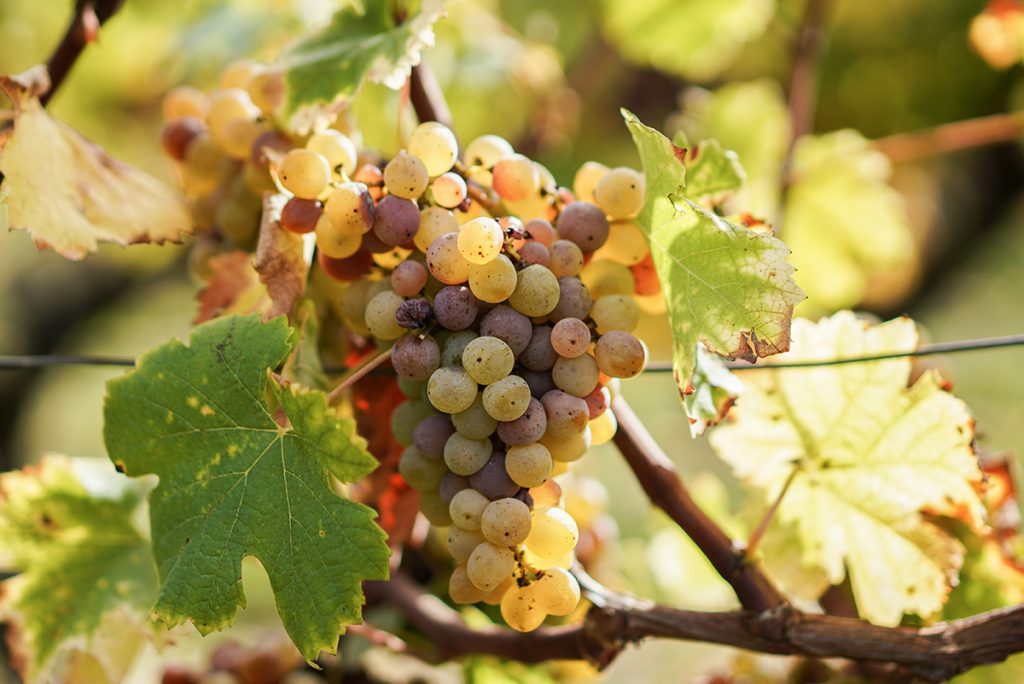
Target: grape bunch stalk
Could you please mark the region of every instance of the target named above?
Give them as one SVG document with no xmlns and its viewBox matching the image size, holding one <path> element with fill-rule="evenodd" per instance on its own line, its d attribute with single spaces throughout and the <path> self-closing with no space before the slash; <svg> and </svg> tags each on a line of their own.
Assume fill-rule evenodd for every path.
<svg viewBox="0 0 1024 684">
<path fill-rule="evenodd" d="M 659 286 L 643 232 L 634 221 L 644 202 L 644 178 L 637 170 L 588 162 L 576 172 L 572 189 L 557 186 L 551 173 L 498 136 L 484 134 L 460 150 L 454 131 L 439 123 L 426 122 L 414 129 L 405 148 L 385 164 L 357 147 L 357 135 L 339 121 L 300 138 L 274 125 L 276 81 L 265 67 L 248 61 L 227 67 L 218 90 L 208 95 L 190 88 L 172 92 L 166 105 L 165 149 L 179 164 L 183 183 L 198 216 L 230 238 L 258 229 L 243 211 L 226 210 L 235 198 L 275 191 L 288 196 L 279 221 L 289 232 L 314 234 L 318 266 L 338 285 L 331 303 L 346 328 L 387 348 L 405 400 L 390 417 L 395 438 L 404 448 L 397 469 L 420 496 L 421 513 L 437 528 L 448 528 L 448 548 L 455 563 L 448 590 L 455 604 L 497 604 L 506 623 L 518 631 L 533 631 L 549 616 L 569 616 L 580 602 L 580 587 L 570 571 L 581 531 L 566 509 L 559 477 L 593 445 L 610 441 L 617 427 L 609 405 L 618 380 L 640 374 L 647 360 L 646 346 L 634 335 L 642 309 L 656 312 Z"/>
</svg>

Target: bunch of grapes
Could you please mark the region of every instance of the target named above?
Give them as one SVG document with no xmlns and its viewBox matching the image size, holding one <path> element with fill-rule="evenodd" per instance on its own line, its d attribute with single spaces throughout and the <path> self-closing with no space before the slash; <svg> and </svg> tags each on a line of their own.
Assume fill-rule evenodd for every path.
<svg viewBox="0 0 1024 684">
<path fill-rule="evenodd" d="M 533 631 L 548 615 L 565 616 L 577 607 L 581 590 L 569 571 L 580 534 L 575 520 L 566 512 L 557 478 L 592 445 L 609 441 L 617 428 L 609 406 L 615 379 L 633 377 L 644 369 L 647 349 L 633 333 L 641 311 L 637 301 L 655 296 L 659 289 L 644 234 L 633 220 L 643 205 L 644 179 L 638 171 L 587 162 L 577 172 L 572 189 L 557 186 L 548 169 L 517 152 L 505 139 L 488 134 L 470 142 L 461 155 L 455 134 L 443 124 L 427 122 L 414 129 L 406 148 L 384 165 L 360 156 L 351 137 L 329 126 L 299 140 L 271 126 L 273 81 L 259 65 L 229 66 L 220 89 L 204 100 L 191 90 L 173 93 L 164 140 L 170 155 L 181 162 L 185 186 L 200 211 L 240 178 L 250 192 L 262 189 L 287 194 L 280 222 L 289 231 L 315 234 L 318 265 L 339 286 L 333 305 L 348 330 L 391 346 L 391 361 L 406 399 L 392 414 L 393 435 L 404 447 L 398 471 L 420 493 L 421 511 L 434 526 L 448 528 L 448 548 L 456 564 L 448 588 L 453 602 L 498 604 L 505 621 L 516 630 Z M 212 149 L 229 161 L 216 180 L 196 178 L 197 157 Z"/>
</svg>

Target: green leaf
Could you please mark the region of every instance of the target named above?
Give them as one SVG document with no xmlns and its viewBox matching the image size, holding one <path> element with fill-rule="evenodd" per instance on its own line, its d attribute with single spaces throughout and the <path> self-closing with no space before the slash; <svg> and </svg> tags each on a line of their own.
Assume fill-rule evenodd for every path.
<svg viewBox="0 0 1024 684">
<path fill-rule="evenodd" d="M 87 668 L 106 681 L 119 681 L 145 638 L 153 634 L 148 616 L 156 596 L 157 578 L 149 543 L 132 521 L 151 483 L 125 478 L 103 461 L 48 456 L 35 466 L 0 475 L 0 558 L 4 570 L 22 573 L 2 583 L 0 614 L 7 625 L 7 637 L 20 673 L 26 681 L 68 681 L 72 673 Z"/>
<path fill-rule="evenodd" d="M 729 222 L 686 197 L 685 153 L 657 131 L 642 124 L 632 113 L 622 112 L 640 154 L 645 173 L 646 191 L 644 207 L 638 219 L 648 238 L 653 259 L 665 294 L 672 331 L 677 384 L 685 391 L 696 364 L 697 342 L 703 343 L 708 350 L 728 358 L 752 360 L 787 350 L 793 307 L 804 295 L 791 279 L 793 269 L 784 259 L 790 253 L 784 244 L 768 233 L 758 233 Z"/>
<path fill-rule="evenodd" d="M 924 513 L 965 519 L 977 531 L 984 527 L 985 511 L 976 490 L 983 479 L 973 447 L 973 421 L 964 403 L 944 390 L 937 374 L 927 373 L 908 389 L 912 363 L 909 358 L 811 368 L 750 370 L 743 376 L 744 392 L 725 423 L 710 434 L 711 445 L 746 483 L 762 491 L 766 502 L 775 500 L 795 467 L 797 471 L 777 511 L 775 524 L 795 528 L 791 537 L 800 544 L 805 570 L 819 568 L 834 585 L 848 573 L 860 615 L 875 624 L 897 625 L 905 612 L 931 617 L 939 611 L 963 561 L 963 547 L 955 538 L 924 517 Z M 802 319 L 793 322 L 792 350 L 778 359 L 779 363 L 909 351 L 918 347 L 916 324 L 905 318 L 871 326 L 845 311 L 815 324 Z"/>
<path fill-rule="evenodd" d="M 745 181 L 745 175 L 736 153 L 723 149 L 718 140 L 703 140 L 693 151 L 688 152 L 685 159 L 686 175 L 685 195 L 692 199 L 709 198 L 712 203 L 718 203 L 725 196 L 741 188 Z"/>
<path fill-rule="evenodd" d="M 721 421 L 743 389 L 743 385 L 737 377 L 731 373 L 719 357 L 708 352 L 704 346 L 699 344 L 697 348 L 697 360 L 694 373 L 690 381 L 691 391 L 683 393 L 682 398 L 689 419 L 691 434 L 695 437 L 701 435 L 705 430 Z"/>
<path fill-rule="evenodd" d="M 434 44 L 433 24 L 443 13 L 443 0 L 422 0 L 419 11 L 397 25 L 392 12 L 392 3 L 379 1 L 348 5 L 337 11 L 326 27 L 300 41 L 284 55 L 281 65 L 285 70 L 286 94 L 284 113 L 286 118 L 291 117 L 308 105 L 329 104 L 338 99 L 350 99 L 365 79 L 396 90 L 402 87 L 412 67 L 419 63 L 421 50 Z"/>
<path fill-rule="evenodd" d="M 255 556 L 267 570 L 284 627 L 305 658 L 313 660 L 322 649 L 333 653 L 344 625 L 360 621 L 361 581 L 388 577 L 388 548 L 371 509 L 336 495 L 329 474 L 349 483 L 371 472 L 377 464 L 350 420 L 330 409 L 322 392 L 272 385 L 268 393 L 268 374 L 284 360 L 292 347 L 292 332 L 281 317 L 263 325 L 257 316 L 231 316 L 196 327 L 188 347 L 174 340 L 144 355 L 135 371 L 109 383 L 105 407 L 105 440 L 110 457 L 132 475 L 155 473 L 162 481 L 150 497 L 152 536 L 161 582 L 155 613 L 170 626 L 191 620 L 202 634 L 226 627 L 244 601 L 241 584 L 241 562 L 244 556 Z M 290 427 L 278 425 L 275 406 L 279 406 Z"/>
<path fill-rule="evenodd" d="M 603 28 L 608 39 L 630 60 L 680 75 L 692 80 L 711 80 L 729 66 L 745 44 L 758 37 L 767 27 L 775 12 L 774 0 L 688 0 L 682 3 L 671 0 L 604 0 Z"/>
</svg>

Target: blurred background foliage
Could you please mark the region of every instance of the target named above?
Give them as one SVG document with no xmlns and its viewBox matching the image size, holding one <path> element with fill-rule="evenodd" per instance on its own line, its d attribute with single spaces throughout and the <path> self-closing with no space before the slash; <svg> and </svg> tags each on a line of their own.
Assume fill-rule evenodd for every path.
<svg viewBox="0 0 1024 684">
<path fill-rule="evenodd" d="M 683 130 L 692 140 L 711 135 L 738 153 L 750 179 L 746 190 L 731 203 L 776 224 L 794 253 L 798 282 L 811 296 L 798 312 L 812 318 L 847 306 L 887 317 L 905 312 L 921 322 L 931 340 L 947 340 L 1024 332 L 1024 158 L 1016 141 L 893 164 L 871 142 L 889 135 L 1011 110 L 1024 98 L 1020 65 L 995 70 L 970 47 L 969 28 L 985 3 L 918 0 L 885 3 L 833 0 L 826 25 L 812 135 L 798 141 L 787 184 L 782 167 L 791 132 L 785 94 L 804 6 L 803 0 L 453 0 L 426 57 L 443 84 L 461 139 L 496 132 L 549 167 L 568 186 L 577 167 L 586 160 L 637 166 L 638 159 L 618 113 L 623 106 L 670 133 Z M 172 168 L 159 148 L 160 97 L 178 82 L 210 88 L 223 65 L 238 57 L 271 58 L 305 29 L 323 22 L 338 5 L 330 0 L 129 0 L 84 55 L 52 103 L 53 112 L 120 157 L 173 184 Z M 0 354 L 63 352 L 134 355 L 189 329 L 197 286 L 187 269 L 187 246 L 104 248 L 78 265 L 34 248 L 26 233 L 0 234 Z M 584 460 L 581 470 L 600 479 L 611 493 L 607 510 L 621 534 L 596 572 L 605 583 L 681 607 L 724 608 L 735 599 L 683 534 L 653 511 L 614 449 L 605 445 Z M 101 456 L 103 382 L 119 370 L 69 366 L 46 371 L 0 373 L 0 464 L 15 468 L 49 451 Z M 623 384 L 625 393 L 711 512 L 742 538 L 741 491 L 701 440 L 691 440 L 670 374 L 649 374 Z M 1006 349 L 933 359 L 976 413 L 983 450 L 1024 453 L 1024 383 L 1019 382 L 1020 349 Z M 605 675 L 609 681 L 681 682 L 729 670 L 737 681 L 778 681 L 788 661 L 697 644 L 653 643 L 626 652 Z M 18 72 L 46 59 L 64 29 L 72 3 L 7 0 L 0 4 L 0 73 Z M 366 646 L 361 657 L 376 681 L 539 681 L 587 679 L 591 674 L 582 666 L 507 667 L 486 658 L 471 659 L 464 667 L 428 669 Z M 395 151 L 414 121 L 411 109 L 396 93 L 374 85 L 363 90 L 352 107 L 365 143 L 386 155 Z M 261 573 L 246 573 L 252 619 L 230 635 L 244 639 L 272 607 Z M 956 589 L 949 614 L 971 613 L 1006 599 L 981 586 Z M 651 316 L 642 327 L 656 358 L 669 358 L 665 321 Z M 151 681 L 159 662 L 152 652 L 135 668 L 135 681 Z M 199 659 L 195 637 L 183 637 L 171 654 L 186 659 Z M 1020 681 L 1016 669 L 972 674 L 976 681 Z"/>
</svg>

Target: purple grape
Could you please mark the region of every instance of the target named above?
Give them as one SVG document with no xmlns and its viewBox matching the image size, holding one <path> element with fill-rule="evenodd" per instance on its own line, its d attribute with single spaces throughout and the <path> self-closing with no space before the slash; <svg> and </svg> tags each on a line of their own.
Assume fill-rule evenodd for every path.
<svg viewBox="0 0 1024 684">
<path fill-rule="evenodd" d="M 557 322 L 565 318 L 577 318 L 584 321 L 588 317 L 592 303 L 592 299 L 588 289 L 577 277 L 566 276 L 558 279 L 560 293 L 558 302 L 554 309 L 549 315 L 549 320 Z"/>
<path fill-rule="evenodd" d="M 592 252 L 602 246 L 608 238 L 610 226 L 602 210 L 593 204 L 583 201 L 576 201 L 563 208 L 556 225 L 559 237 L 574 242 L 585 252 Z"/>
<path fill-rule="evenodd" d="M 411 240 L 418 230 L 420 219 L 420 213 L 416 203 L 411 200 L 398 197 L 394 195 L 388 195 L 380 200 L 377 205 L 377 214 L 373 226 L 373 231 L 382 243 L 391 246 L 401 245 Z"/>
<path fill-rule="evenodd" d="M 443 477 L 439 486 L 439 493 L 441 498 L 444 502 L 449 504 L 454 496 L 460 491 L 469 488 L 469 480 L 465 477 L 461 476 L 449 471 Z"/>
<path fill-rule="evenodd" d="M 532 371 L 521 369 L 515 371 L 517 375 L 523 378 L 527 383 L 530 388 L 532 396 L 539 399 L 547 392 L 556 388 L 554 384 L 550 371 Z"/>
<path fill-rule="evenodd" d="M 420 298 L 406 300 L 400 305 L 396 313 L 396 321 L 399 326 L 408 329 L 415 330 L 425 327 L 432 314 L 432 308 L 430 304 L 426 299 Z"/>
<path fill-rule="evenodd" d="M 526 348 L 533 334 L 533 326 L 530 319 L 506 305 L 499 305 L 486 314 L 480 321 L 480 335 L 496 337 L 503 340 L 511 349 L 514 355 L 518 357 Z"/>
<path fill-rule="evenodd" d="M 425 457 L 433 459 L 443 458 L 444 445 L 455 430 L 450 419 L 447 415 L 432 415 L 421 421 L 413 431 L 413 443 Z"/>
<path fill-rule="evenodd" d="M 551 369 L 558 357 L 550 342 L 552 327 L 547 325 L 534 326 L 530 341 L 525 349 L 519 356 L 519 362 L 527 369 L 533 371 L 545 371 Z"/>
<path fill-rule="evenodd" d="M 531 397 L 529 405 L 525 413 L 515 420 L 507 422 L 498 422 L 496 434 L 507 446 L 519 446 L 534 443 L 542 437 L 547 429 L 547 419 L 545 407 L 538 399 Z"/>
<path fill-rule="evenodd" d="M 521 488 L 508 476 L 505 466 L 505 454 L 500 452 L 492 455 L 487 464 L 469 478 L 470 485 L 489 499 L 494 500 L 514 496 Z"/>
<path fill-rule="evenodd" d="M 435 317 L 440 325 L 448 330 L 457 331 L 469 328 L 476 319 L 479 309 L 479 302 L 466 286 L 447 286 L 440 289 L 435 296 L 433 305 Z"/>
<path fill-rule="evenodd" d="M 417 381 L 425 381 L 440 365 L 441 357 L 439 347 L 433 337 L 428 335 L 421 340 L 416 334 L 406 334 L 397 340 L 392 350 L 391 362 L 397 374 L 407 379 Z"/>
<path fill-rule="evenodd" d="M 585 400 L 560 390 L 554 389 L 545 393 L 541 399 L 546 416 L 546 432 L 556 438 L 569 438 L 583 431 L 588 423 L 590 411 Z"/>
</svg>

